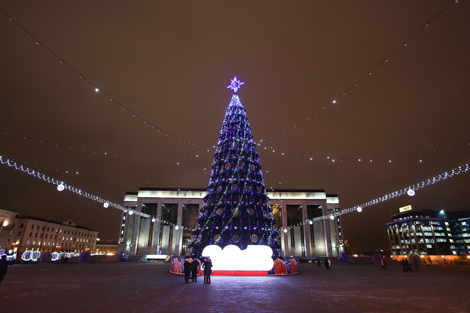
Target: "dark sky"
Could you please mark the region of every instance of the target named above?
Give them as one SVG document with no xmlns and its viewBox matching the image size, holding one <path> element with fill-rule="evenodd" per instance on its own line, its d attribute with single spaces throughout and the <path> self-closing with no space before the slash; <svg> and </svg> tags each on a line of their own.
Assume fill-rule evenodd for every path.
<svg viewBox="0 0 470 313">
<path fill-rule="evenodd" d="M 216 146 L 223 116 L 231 98 L 231 91 L 226 87 L 234 75 L 246 83 L 238 93 L 248 115 L 255 140 L 265 139 L 258 149 L 267 187 L 277 189 L 324 189 L 328 193 L 339 195 L 342 208 L 348 208 L 420 181 L 467 162 L 469 137 L 470 5 L 467 1 L 435 0 L 409 1 L 268 1 L 0 1 L 0 7 L 13 21 L 0 12 L 0 154 L 110 201 L 121 203 L 126 191 L 137 191 L 139 187 L 206 188 L 214 150 L 194 156 L 201 148 L 181 141 L 204 146 Z M 2 165 L 0 169 L 0 207 L 31 215 L 60 221 L 70 219 L 81 225 L 98 230 L 102 239 L 117 239 L 121 212 L 66 191 L 59 193 L 54 186 Z M 344 236 L 355 250 L 388 248 L 385 226 L 399 207 L 410 204 L 416 209 L 470 210 L 469 174 L 462 175 L 421 190 L 413 197 L 407 196 L 366 208 L 363 213 L 343 214 Z M 172 134 L 167 136 L 150 125 Z"/>
</svg>

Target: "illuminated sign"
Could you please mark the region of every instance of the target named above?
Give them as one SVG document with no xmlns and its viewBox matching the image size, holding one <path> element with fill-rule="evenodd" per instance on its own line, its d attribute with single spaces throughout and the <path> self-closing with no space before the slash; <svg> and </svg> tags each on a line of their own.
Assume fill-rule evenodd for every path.
<svg viewBox="0 0 470 313">
<path fill-rule="evenodd" d="M 411 205 L 407 205 L 409 206 L 406 206 L 399 208 L 399 212 L 404 212 L 412 210 L 412 206 Z"/>
<path fill-rule="evenodd" d="M 212 270 L 223 271 L 268 271 L 272 269 L 274 264 L 272 257 L 273 251 L 269 246 L 261 245 L 250 245 L 244 250 L 240 250 L 236 245 L 228 245 L 222 250 L 218 245 L 210 245 L 205 247 L 202 253 L 202 256 L 208 256 L 211 258 L 213 266 Z"/>
</svg>

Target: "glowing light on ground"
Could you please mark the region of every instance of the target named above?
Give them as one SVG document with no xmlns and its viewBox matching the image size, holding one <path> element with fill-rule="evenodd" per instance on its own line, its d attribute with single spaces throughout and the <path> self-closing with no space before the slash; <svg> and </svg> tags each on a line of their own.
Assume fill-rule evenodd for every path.
<svg viewBox="0 0 470 313">
<path fill-rule="evenodd" d="M 203 249 L 202 256 L 209 256 L 212 260 L 213 267 L 212 270 L 217 271 L 268 271 L 272 269 L 274 264 L 272 258 L 273 251 L 269 246 L 261 245 L 250 245 L 244 250 L 240 250 L 237 246 L 233 245 L 226 246 L 223 250 L 218 245 L 210 245 Z"/>
</svg>

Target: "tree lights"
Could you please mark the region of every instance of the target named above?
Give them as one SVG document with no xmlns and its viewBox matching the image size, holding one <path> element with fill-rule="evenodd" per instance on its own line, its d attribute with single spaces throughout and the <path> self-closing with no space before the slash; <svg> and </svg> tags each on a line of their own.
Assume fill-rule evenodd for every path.
<svg viewBox="0 0 470 313">
<path fill-rule="evenodd" d="M 250 125 L 245 111 L 236 92 L 243 83 L 235 77 L 227 88 L 234 90 L 231 100 L 224 117 L 214 157 L 206 195 L 203 202 L 193 235 L 193 240 L 190 246 L 190 252 L 199 257 L 203 254 L 204 249 L 215 245 L 222 248 L 233 245 L 244 251 L 248 246 L 257 245 L 265 246 L 271 251 L 270 255 L 278 256 L 280 248 L 278 234 L 274 228 L 275 222 L 271 208 L 268 204 L 269 200 L 267 196 L 259 158 L 251 132 Z"/>
</svg>

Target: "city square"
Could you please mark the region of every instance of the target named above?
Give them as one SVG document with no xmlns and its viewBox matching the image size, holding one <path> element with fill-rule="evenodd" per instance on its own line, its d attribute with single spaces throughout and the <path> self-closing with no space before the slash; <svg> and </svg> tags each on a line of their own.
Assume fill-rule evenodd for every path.
<svg viewBox="0 0 470 313">
<path fill-rule="evenodd" d="M 469 312 L 468 279 L 470 272 L 470 139 L 468 77 L 470 66 L 470 3 L 455 0 L 337 1 L 160 1 L 153 2 L 101 1 L 60 2 L 6 1 L 0 2 L 0 64 L 0 310 L 7 312 L 138 312 L 427 312 L 432 311 Z M 193 280 L 202 268 L 205 275 Z"/>
<path fill-rule="evenodd" d="M 169 263 L 134 263 L 123 263 L 29 264 L 12 266 L 0 288 L 0 301 L 3 310 L 21 313 L 32 312 L 70 312 L 116 313 L 125 312 L 145 313 L 162 312 L 321 312 L 327 313 L 410 312 L 415 313 L 437 311 L 459 313 L 468 312 L 468 278 L 470 266 L 424 266 L 411 273 L 404 273 L 398 263 L 391 263 L 385 271 L 380 266 L 369 264 L 334 264 L 330 270 L 310 263 L 299 263 L 299 274 L 286 276 L 251 277 L 213 276 L 211 285 L 203 284 L 200 276 L 197 283 L 185 284 L 182 275 L 169 274 Z"/>
</svg>

